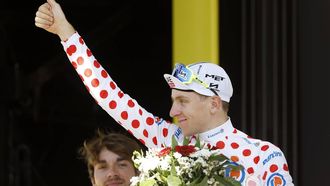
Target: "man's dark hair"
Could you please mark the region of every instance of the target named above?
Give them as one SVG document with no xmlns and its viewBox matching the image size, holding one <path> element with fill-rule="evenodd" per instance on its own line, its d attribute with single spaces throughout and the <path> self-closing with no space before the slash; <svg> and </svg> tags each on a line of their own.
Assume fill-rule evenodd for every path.
<svg viewBox="0 0 330 186">
<path fill-rule="evenodd" d="M 117 133 L 110 133 L 102 131 L 98 129 L 95 136 L 90 139 L 84 141 L 83 145 L 78 151 L 81 157 L 84 159 L 88 169 L 89 177 L 92 178 L 94 177 L 94 166 L 98 161 L 99 155 L 101 151 L 105 148 L 110 151 L 116 154 L 124 159 L 130 161 L 133 165 L 132 156 L 134 151 L 141 151 L 141 147 L 136 141 L 129 137 L 123 134 Z M 136 170 L 137 173 L 137 169 Z"/>
</svg>

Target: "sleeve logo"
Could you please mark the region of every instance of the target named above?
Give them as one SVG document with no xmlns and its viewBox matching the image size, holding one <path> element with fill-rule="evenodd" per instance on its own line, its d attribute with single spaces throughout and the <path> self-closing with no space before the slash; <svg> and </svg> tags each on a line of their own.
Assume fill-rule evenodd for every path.
<svg viewBox="0 0 330 186">
<path fill-rule="evenodd" d="M 283 176 L 284 175 L 282 175 L 278 173 L 276 173 L 272 174 L 268 179 L 267 182 L 267 186 L 285 186 L 286 184 L 286 182 Z"/>
</svg>

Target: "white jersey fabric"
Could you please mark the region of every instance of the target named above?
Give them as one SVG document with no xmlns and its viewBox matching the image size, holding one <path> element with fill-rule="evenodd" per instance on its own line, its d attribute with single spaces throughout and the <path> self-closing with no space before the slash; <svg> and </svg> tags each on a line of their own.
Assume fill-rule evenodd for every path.
<svg viewBox="0 0 330 186">
<path fill-rule="evenodd" d="M 137 101 L 133 99 L 128 95 L 122 92 L 115 82 L 104 69 L 95 58 L 79 34 L 76 32 L 65 42 L 61 42 L 71 63 L 81 78 L 89 92 L 103 109 L 115 120 L 149 148 L 171 146 L 171 136 L 175 136 L 178 141 L 182 143 L 184 137 L 180 128 L 176 125 L 157 117 L 140 106 Z M 236 172 L 230 170 L 226 171 L 226 175 L 236 178 L 243 185 L 255 186 L 259 185 L 276 186 L 293 185 L 286 160 L 282 151 L 272 143 L 252 138 L 240 131 L 234 128 L 229 118 L 224 124 L 207 132 L 199 134 L 199 138 L 210 145 L 222 150 L 221 152 L 235 163 L 243 165 L 244 170 Z M 190 139 L 194 142 L 194 136 Z"/>
</svg>

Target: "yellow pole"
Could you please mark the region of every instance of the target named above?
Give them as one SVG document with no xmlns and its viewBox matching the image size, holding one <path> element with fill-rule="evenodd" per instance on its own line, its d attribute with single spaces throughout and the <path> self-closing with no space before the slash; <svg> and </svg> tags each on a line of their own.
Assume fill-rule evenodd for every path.
<svg viewBox="0 0 330 186">
<path fill-rule="evenodd" d="M 219 28 L 218 23 L 219 18 L 218 9 L 218 0 L 172 0 L 173 12 L 173 65 L 178 62 L 185 64 L 189 64 L 195 62 L 206 61 L 214 63 L 219 64 Z"/>
<path fill-rule="evenodd" d="M 172 19 L 173 29 L 173 56 L 172 67 L 177 63 L 190 64 L 196 62 L 200 62 L 205 61 L 217 64 L 219 64 L 219 27 L 218 0 L 172 0 L 173 20 Z M 177 123 L 176 118 L 172 122 Z"/>
</svg>

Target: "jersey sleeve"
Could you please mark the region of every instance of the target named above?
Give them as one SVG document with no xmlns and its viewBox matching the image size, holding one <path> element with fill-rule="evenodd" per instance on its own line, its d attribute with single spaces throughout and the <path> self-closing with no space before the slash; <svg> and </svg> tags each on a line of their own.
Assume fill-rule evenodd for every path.
<svg viewBox="0 0 330 186">
<path fill-rule="evenodd" d="M 263 183 L 262 185 L 269 186 L 273 185 L 290 186 L 294 186 L 293 181 L 291 176 L 290 175 L 288 165 L 285 157 L 283 152 L 279 148 L 272 144 L 268 142 L 265 142 L 261 147 L 261 156 L 260 160 L 261 160 L 260 164 L 261 168 L 260 171 L 261 179 Z"/>
<path fill-rule="evenodd" d="M 156 147 L 160 147 L 163 145 L 168 146 L 170 143 L 166 137 L 173 134 L 178 130 L 177 126 L 156 116 L 148 112 L 138 104 L 138 102 L 122 91 L 104 68 L 101 66 L 85 43 L 81 36 L 76 32 L 66 41 L 61 42 L 69 60 L 83 82 L 88 91 L 102 108 L 119 124 L 131 133 L 145 145 L 149 148 Z"/>
</svg>

